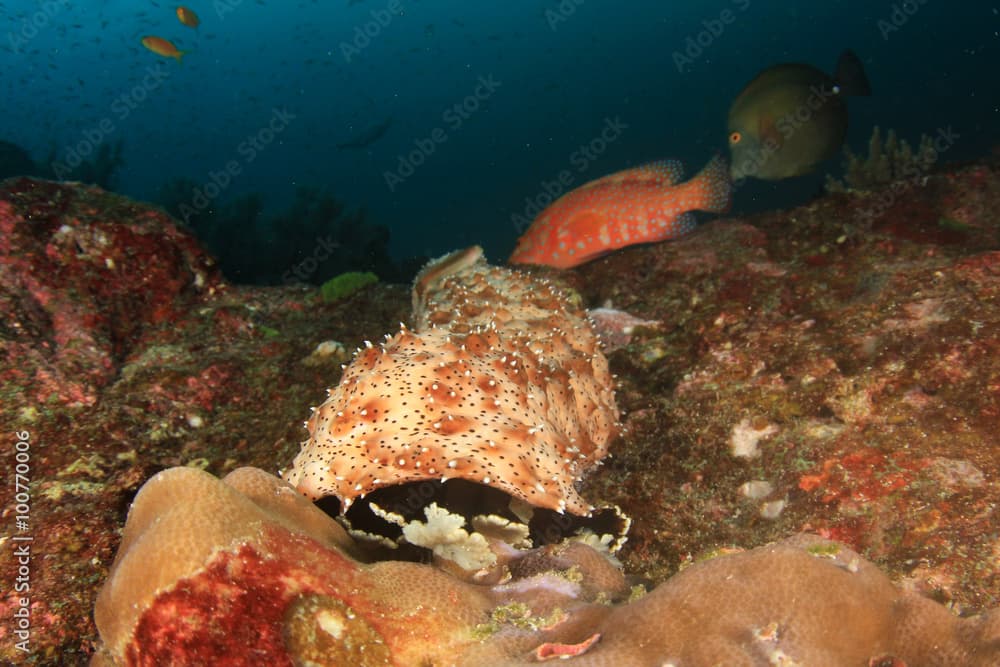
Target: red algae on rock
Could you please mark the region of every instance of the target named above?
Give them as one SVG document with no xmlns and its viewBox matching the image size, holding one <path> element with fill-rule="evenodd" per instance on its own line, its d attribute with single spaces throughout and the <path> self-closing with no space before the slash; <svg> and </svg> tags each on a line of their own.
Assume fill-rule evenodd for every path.
<svg viewBox="0 0 1000 667">
<path fill-rule="evenodd" d="M 22 383 L 40 404 L 52 400 L 72 405 L 93 405 L 99 388 L 107 384 L 146 327 L 177 318 L 188 303 L 200 293 L 213 291 L 222 283 L 212 261 L 191 236 L 181 231 L 169 217 L 97 189 L 83 195 L 73 188 L 45 181 L 19 179 L 0 185 L 0 308 L 6 315 L 8 328 L 27 331 L 20 341 L 16 336 L 3 350 L 8 368 L 21 370 L 8 379 Z M 41 339 L 41 346 L 26 341 Z"/>
</svg>

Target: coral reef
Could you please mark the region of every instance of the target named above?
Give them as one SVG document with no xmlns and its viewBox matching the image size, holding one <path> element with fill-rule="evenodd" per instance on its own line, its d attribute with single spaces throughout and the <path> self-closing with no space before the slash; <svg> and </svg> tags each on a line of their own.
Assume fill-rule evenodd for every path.
<svg viewBox="0 0 1000 667">
<path fill-rule="evenodd" d="M 584 492 L 620 505 L 627 514 L 656 512 L 663 518 L 654 525 L 636 519 L 621 557 L 627 568 L 659 579 L 710 543 L 760 544 L 802 529 L 844 541 L 919 589 L 966 612 L 1000 603 L 1000 573 L 993 563 L 1000 546 L 993 529 L 995 489 L 979 480 L 1000 473 L 996 427 L 1000 404 L 997 328 L 1000 324 L 1000 224 L 992 203 L 1000 200 L 1000 179 L 995 165 L 978 165 L 952 173 L 931 175 L 926 186 L 901 195 L 888 190 L 827 197 L 794 211 L 710 224 L 693 237 L 641 254 L 608 257 L 577 283 L 588 303 L 608 300 L 639 317 L 663 319 L 663 331 L 641 331 L 629 346 L 609 356 L 612 371 L 623 381 L 616 396 L 625 417 L 625 436 L 613 449 L 615 466 L 585 483 Z M 844 234 L 844 225 L 887 194 L 891 198 L 880 223 L 866 233 Z M 964 234 L 942 233 L 937 219 L 959 208 L 970 223 Z M 749 481 L 767 481 L 772 493 L 752 499 L 739 491 Z M 751 441 L 757 456 L 733 456 Z"/>
<path fill-rule="evenodd" d="M 727 556 L 701 563 L 704 555 L 769 544 L 806 530 L 844 543 L 859 556 L 864 585 L 879 587 L 865 562 L 873 562 L 897 585 L 901 612 L 914 600 L 939 627 L 983 648 L 970 662 L 987 657 L 994 616 L 972 617 L 1000 603 L 996 506 L 1000 506 L 1000 441 L 995 427 L 1000 416 L 1000 219 L 1000 169 L 985 162 L 928 174 L 925 185 L 905 191 L 889 188 L 822 197 L 804 208 L 713 222 L 677 242 L 629 249 L 570 272 L 532 271 L 568 287 L 573 303 L 614 306 L 658 326 L 638 326 L 608 358 L 625 427 L 600 467 L 586 475 L 577 492 L 594 505 L 617 504 L 633 519 L 629 540 L 617 554 L 629 579 L 669 588 Z M 102 646 L 91 616 L 98 590 L 107 579 L 127 510 L 141 484 L 172 466 L 202 469 L 219 478 L 246 464 L 273 472 L 292 461 L 304 436 L 301 420 L 340 377 L 343 353 L 409 320 L 410 290 L 382 281 L 341 302 L 327 303 L 305 286 L 234 287 L 223 282 L 193 240 L 159 212 L 92 188 L 20 179 L 0 187 L 2 293 L 7 314 L 0 331 L 0 428 L 29 437 L 31 509 L 23 529 L 16 510 L 3 513 L 3 534 L 33 536 L 29 593 L 19 595 L 9 586 L 0 599 L 0 613 L 10 620 L 18 609 L 30 610 L 29 652 L 15 650 L 9 623 L 1 626 L 0 662 L 46 665 L 82 664 Z M 504 564 L 512 580 L 462 581 L 430 564 L 369 562 L 370 554 L 322 544 L 323 533 L 297 528 L 266 528 L 296 558 L 320 558 L 344 572 L 405 571 L 392 596 L 407 596 L 412 579 L 442 583 L 424 602 L 436 604 L 435 591 L 491 596 L 473 625 L 459 624 L 491 650 L 501 635 L 524 639 L 519 657 L 567 655 L 619 665 L 641 641 L 620 650 L 598 621 L 532 631 L 557 622 L 538 594 L 565 595 L 567 577 L 583 588 L 574 611 L 593 601 L 643 631 L 654 621 L 657 640 L 673 627 L 647 618 L 646 607 L 625 604 L 628 586 L 603 557 L 574 542 L 572 558 L 549 546 Z M 322 662 L 324 627 L 336 631 L 348 611 L 327 578 L 311 580 L 324 592 L 265 609 L 250 604 L 275 600 L 292 576 L 252 597 L 233 594 L 212 623 L 224 639 L 284 610 L 287 643 L 298 656 Z M 220 547 L 219 561 L 192 564 L 187 580 L 219 593 L 219 576 L 266 575 L 260 567 L 290 560 L 253 558 L 261 552 Z M 825 582 L 851 572 L 820 556 L 833 548 L 819 542 L 808 561 L 783 561 L 774 581 L 801 581 L 813 562 Z M 10 543 L 0 553 L 0 580 L 14 582 L 20 568 Z M 911 657 L 887 644 L 860 664 L 897 664 Z M 781 623 L 752 619 L 758 638 L 792 639 Z M 173 586 L 175 606 L 202 620 L 198 599 Z M 364 616 L 355 636 L 364 646 L 385 620 Z M 729 612 L 729 598 L 703 598 L 711 616 Z M 923 598 L 943 603 L 963 621 L 941 614 Z M 745 644 L 786 650 L 786 644 L 760 643 L 751 632 Z M 859 224 L 877 203 L 878 225 Z M 156 617 L 147 615 L 147 638 L 156 633 Z M 209 540 L 190 530 L 184 537 L 203 543 Z M 415 651 L 429 643 L 416 635 Z"/>
<path fill-rule="evenodd" d="M 371 271 L 386 281 L 400 281 L 404 275 L 388 255 L 389 232 L 385 226 L 369 224 L 363 210 L 348 212 L 344 203 L 327 193 L 315 188 L 299 187 L 289 209 L 273 215 L 264 215 L 262 198 L 255 194 L 244 195 L 223 203 L 213 202 L 205 198 L 202 186 L 192 180 L 180 178 L 169 181 L 161 187 L 156 199 L 169 213 L 190 226 L 212 254 L 217 257 L 224 275 L 231 280 L 245 284 L 271 285 L 298 282 L 320 285 L 337 275 L 350 271 Z"/>
<path fill-rule="evenodd" d="M 2 519 L 3 539 L 26 533 L 33 537 L 29 592 L 17 594 L 9 585 L 0 599 L 0 614 L 11 619 L 22 598 L 30 600 L 31 635 L 26 654 L 14 648 L 9 623 L 0 624 L 0 664 L 85 665 L 97 636 L 92 620 L 93 599 L 120 540 L 119 528 L 132 497 L 144 480 L 166 467 L 189 464 L 220 474 L 247 463 L 273 470 L 292 459 L 301 439 L 301 420 L 324 386 L 339 374 L 342 356 L 312 354 L 323 341 L 342 341 L 349 349 L 361 344 L 366 332 L 387 330 L 407 316 L 408 289 L 379 284 L 361 308 L 351 300 L 326 305 L 315 289 L 297 286 L 253 290 L 228 286 L 196 239 L 159 210 L 80 184 L 14 179 L 0 185 L 0 300 L 5 316 L 0 328 L 0 426 L 5 434 L 27 433 L 30 446 L 29 474 L 20 479 L 30 485 L 31 513 L 15 528 L 16 515 L 6 507 Z M 19 567 L 9 540 L 0 552 L 0 577 L 14 583 Z M 15 467 L 13 444 L 2 455 L 10 471 Z"/>
<path fill-rule="evenodd" d="M 220 481 L 201 471 L 177 467 L 157 475 L 142 488 L 130 512 L 119 554 L 94 611 L 105 645 L 94 664 L 198 665 L 239 658 L 253 664 L 526 666 L 552 657 L 571 658 L 574 665 L 809 665 L 813 667 L 893 664 L 986 667 L 1000 661 L 1000 611 L 965 620 L 912 592 L 899 590 L 874 566 L 849 549 L 821 538 L 802 536 L 748 552 L 723 555 L 692 565 L 662 586 L 628 603 L 608 604 L 622 596 L 621 580 L 605 573 L 611 567 L 586 546 L 536 551 L 526 569 L 513 568 L 506 583 L 492 586 L 462 582 L 428 565 L 391 561 L 363 564 L 349 557 L 350 540 L 337 525 L 287 485 L 259 470 L 244 467 Z"/>
<path fill-rule="evenodd" d="M 843 181 L 827 174 L 825 187 L 828 192 L 845 192 L 851 190 L 870 190 L 905 179 L 925 176 L 937 161 L 938 155 L 933 138 L 922 134 L 914 150 L 906 140 L 899 140 L 894 130 L 890 129 L 883 142 L 880 128 L 876 126 L 869 140 L 867 157 L 856 154 L 847 146 L 844 147 L 844 172 Z"/>
</svg>

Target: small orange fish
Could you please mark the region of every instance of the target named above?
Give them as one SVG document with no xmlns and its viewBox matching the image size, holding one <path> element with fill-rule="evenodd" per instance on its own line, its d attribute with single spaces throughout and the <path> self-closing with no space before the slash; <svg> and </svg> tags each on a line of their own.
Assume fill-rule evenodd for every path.
<svg viewBox="0 0 1000 667">
<path fill-rule="evenodd" d="M 142 45 L 150 51 L 160 56 L 173 58 L 180 62 L 182 58 L 187 52 L 178 50 L 176 46 L 168 40 L 154 36 L 146 36 L 141 39 Z"/>
<path fill-rule="evenodd" d="M 680 236 L 692 230 L 697 225 L 692 211 L 725 212 L 730 205 L 731 187 L 727 163 L 717 155 L 691 180 L 681 183 L 684 168 L 674 160 L 656 162 L 609 175 L 586 184 L 562 196 L 541 212 L 518 242 L 515 250 L 508 261 L 513 264 L 538 264 L 561 268 L 570 268 L 590 261 L 610 252 L 633 244 L 663 241 Z"/>
<path fill-rule="evenodd" d="M 193 28 L 197 28 L 200 24 L 200 20 L 197 14 L 192 10 L 184 6 L 178 6 L 176 9 L 176 14 L 180 22 L 184 25 Z"/>
</svg>

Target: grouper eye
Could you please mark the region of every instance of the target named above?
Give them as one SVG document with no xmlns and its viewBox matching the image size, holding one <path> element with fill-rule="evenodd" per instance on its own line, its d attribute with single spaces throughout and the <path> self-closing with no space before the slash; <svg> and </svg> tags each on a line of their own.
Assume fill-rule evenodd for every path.
<svg viewBox="0 0 1000 667">
<path fill-rule="evenodd" d="M 738 144 L 742 139 L 742 135 L 739 131 L 735 131 L 730 134 L 729 139 L 729 144 Z"/>
</svg>

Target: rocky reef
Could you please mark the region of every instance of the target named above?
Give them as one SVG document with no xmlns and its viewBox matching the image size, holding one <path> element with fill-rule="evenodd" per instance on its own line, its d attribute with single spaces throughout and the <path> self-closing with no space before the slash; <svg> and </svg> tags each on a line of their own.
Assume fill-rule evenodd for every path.
<svg viewBox="0 0 1000 667">
<path fill-rule="evenodd" d="M 602 337 L 617 341 L 606 353 L 623 428 L 600 467 L 587 467 L 576 490 L 591 505 L 620 507 L 633 521 L 617 567 L 593 540 L 527 544 L 485 582 L 424 562 L 376 559 L 336 522 L 272 473 L 291 464 L 305 436 L 301 421 L 341 378 L 345 352 L 413 320 L 409 289 L 381 282 L 333 304 L 306 287 L 245 288 L 225 283 L 210 257 L 167 216 L 97 189 L 22 179 L 0 184 L 0 296 L 7 316 L 0 330 L 0 420 L 11 441 L 26 442 L 28 503 L 5 508 L 0 574 L 8 583 L 27 576 L 28 591 L 8 589 L 0 603 L 6 620 L 25 608 L 28 637 L 20 651 L 17 622 L 0 626 L 0 660 L 31 664 L 207 664 L 239 647 L 255 653 L 246 660 L 292 664 L 520 664 L 558 657 L 585 664 L 991 665 L 1000 658 L 1000 572 L 997 530 L 1000 397 L 1000 169 L 987 162 L 932 175 L 905 188 L 830 195 L 797 210 L 712 222 L 677 242 L 630 248 L 570 272 L 533 271 L 559 287 L 573 305 L 621 308 L 642 321 L 604 315 Z M 29 565 L 22 571 L 12 537 L 32 537 Z"/>
</svg>

